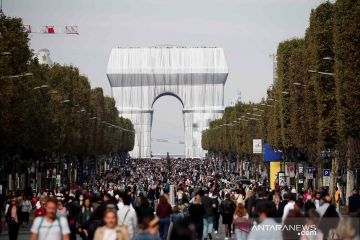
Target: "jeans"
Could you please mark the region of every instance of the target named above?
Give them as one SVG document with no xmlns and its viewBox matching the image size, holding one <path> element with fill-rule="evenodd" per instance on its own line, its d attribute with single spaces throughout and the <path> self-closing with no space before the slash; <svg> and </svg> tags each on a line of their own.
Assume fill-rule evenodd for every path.
<svg viewBox="0 0 360 240">
<path fill-rule="evenodd" d="M 220 213 L 216 212 L 214 218 L 214 222 L 213 226 L 215 231 L 218 231 L 219 229 L 219 223 Z"/>
<path fill-rule="evenodd" d="M 167 240 L 167 237 L 170 224 L 170 218 L 168 217 L 166 218 L 160 218 L 159 225 L 160 238 L 163 240 Z"/>
<path fill-rule="evenodd" d="M 203 224 L 201 223 L 196 223 L 195 225 L 196 235 L 197 235 L 196 239 L 198 240 L 202 240 L 203 228 Z"/>
<path fill-rule="evenodd" d="M 235 235 L 237 240 L 246 240 L 248 235 L 249 234 L 239 229 L 235 229 Z"/>
<path fill-rule="evenodd" d="M 8 224 L 8 230 L 9 240 L 17 240 L 19 231 L 20 224 L 18 223 L 14 223 L 12 224 Z"/>
<path fill-rule="evenodd" d="M 212 215 L 211 217 L 207 217 L 203 218 L 203 237 L 206 238 L 208 237 L 208 234 L 211 234 L 213 229 L 213 226 L 214 218 Z"/>
</svg>

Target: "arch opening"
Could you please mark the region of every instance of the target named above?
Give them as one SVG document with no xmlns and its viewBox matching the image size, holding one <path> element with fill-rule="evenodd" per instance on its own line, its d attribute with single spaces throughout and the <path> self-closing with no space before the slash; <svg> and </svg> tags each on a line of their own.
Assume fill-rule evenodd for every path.
<svg viewBox="0 0 360 240">
<path fill-rule="evenodd" d="M 151 131 L 151 153 L 153 157 L 161 157 L 166 156 L 167 151 L 172 156 L 177 157 L 181 157 L 185 155 L 185 144 L 184 146 L 185 132 L 183 114 L 183 103 L 181 99 L 176 95 L 171 93 L 163 93 L 156 97 L 152 104 L 153 114 L 152 124 Z"/>
<path fill-rule="evenodd" d="M 171 92 L 165 92 L 160 94 L 156 97 L 154 98 L 156 99 L 154 99 L 151 107 L 153 108 L 154 105 L 157 100 L 162 97 L 166 96 L 170 96 L 174 97 L 180 101 L 183 108 L 184 108 L 184 104 L 182 99 L 177 95 Z"/>
</svg>

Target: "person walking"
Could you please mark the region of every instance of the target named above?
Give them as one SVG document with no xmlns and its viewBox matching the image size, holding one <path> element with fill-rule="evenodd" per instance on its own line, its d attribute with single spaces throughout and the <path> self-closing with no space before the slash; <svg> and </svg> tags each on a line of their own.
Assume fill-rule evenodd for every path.
<svg viewBox="0 0 360 240">
<path fill-rule="evenodd" d="M 220 208 L 219 208 L 221 201 L 219 197 L 219 194 L 214 191 L 212 195 L 210 197 L 212 198 L 215 205 L 214 212 L 214 223 L 213 221 L 214 234 L 217 234 L 219 229 L 220 212 Z"/>
<path fill-rule="evenodd" d="M 6 221 L 8 225 L 8 232 L 9 240 L 17 240 L 19 231 L 21 215 L 20 217 L 20 209 L 17 205 L 17 199 L 15 198 L 13 198 L 6 212 Z"/>
<path fill-rule="evenodd" d="M 123 226 L 123 225 L 127 227 L 128 229 L 130 239 L 132 239 L 134 236 L 135 231 L 137 227 L 137 218 L 136 213 L 134 209 L 131 205 L 131 197 L 124 193 L 119 195 L 122 200 L 124 205 L 117 211 L 118 221 L 118 225 Z"/>
<path fill-rule="evenodd" d="M 288 203 L 285 205 L 282 217 L 282 222 L 283 224 L 287 216 L 289 211 L 293 209 L 294 209 L 295 204 L 296 196 L 294 193 L 290 193 L 288 196 Z"/>
<path fill-rule="evenodd" d="M 39 202 L 39 204 L 37 204 L 36 209 L 34 213 L 34 219 L 38 217 L 40 217 L 45 216 L 46 212 L 45 209 L 46 203 L 45 199 L 41 199 Z"/>
<path fill-rule="evenodd" d="M 31 212 L 32 206 L 31 201 L 26 197 L 28 196 L 24 195 L 20 205 L 21 209 L 21 217 L 22 227 L 27 227 L 27 226 L 29 223 L 29 216 Z"/>
<path fill-rule="evenodd" d="M 118 225 L 118 222 L 116 210 L 113 208 L 107 208 L 105 211 L 104 215 L 104 219 L 105 225 L 103 226 L 98 228 L 95 233 L 94 240 L 130 240 L 129 235 L 126 229 L 126 227 L 122 227 Z"/>
<path fill-rule="evenodd" d="M 61 218 L 56 217 L 57 207 L 57 200 L 53 199 L 49 199 L 46 203 L 45 207 L 46 211 L 46 215 L 35 218 L 34 222 L 31 228 L 31 234 L 32 232 L 31 240 L 70 240 L 70 231 L 68 223 L 66 217 L 59 217 Z"/>
<path fill-rule="evenodd" d="M 225 240 L 231 238 L 231 228 L 233 220 L 233 215 L 236 207 L 234 202 L 230 200 L 230 193 L 226 193 L 225 198 L 220 205 L 220 210 L 222 217 L 222 222 L 225 226 Z"/>
<path fill-rule="evenodd" d="M 214 218 L 214 213 L 216 209 L 216 204 L 213 198 L 209 197 L 209 191 L 207 188 L 204 192 L 204 196 L 201 198 L 202 206 L 203 204 L 205 210 L 205 214 L 203 216 L 203 238 L 205 239 L 209 238 L 211 240 L 212 238 L 212 234 Z"/>
<path fill-rule="evenodd" d="M 167 240 L 167 237 L 170 224 L 170 216 L 172 213 L 172 208 L 167 199 L 165 195 L 161 195 L 159 201 L 159 203 L 156 210 L 156 214 L 160 219 L 160 238 L 163 240 Z"/>
<path fill-rule="evenodd" d="M 83 205 L 81 208 L 79 215 L 78 222 L 77 220 L 78 226 L 77 230 L 82 239 L 85 240 L 88 238 L 88 230 L 91 218 L 94 211 L 94 209 L 91 204 L 91 202 L 89 198 L 87 198 L 83 201 Z"/>
<path fill-rule="evenodd" d="M 334 195 L 336 207 L 337 210 L 340 211 L 341 195 L 341 193 L 338 187 L 336 187 L 335 190 L 336 190 Z"/>
<path fill-rule="evenodd" d="M 259 206 L 257 210 L 259 223 L 256 228 L 252 228 L 252 229 L 247 239 L 250 240 L 266 239 L 267 240 L 281 240 L 283 239 L 282 234 L 282 232 L 277 230 L 276 226 L 278 226 L 278 224 L 275 220 L 276 214 L 276 209 L 273 203 L 269 202 L 265 202 Z M 266 227 L 268 231 L 263 231 L 264 227 Z"/>
<path fill-rule="evenodd" d="M 158 237 L 159 231 L 159 218 L 149 213 L 143 212 L 141 216 L 139 217 L 140 221 L 139 222 L 139 226 L 140 232 L 135 236 L 134 240 L 162 240 Z"/>
<path fill-rule="evenodd" d="M 233 216 L 233 223 L 235 226 L 235 231 L 236 239 L 239 240 L 245 240 L 247 239 L 247 235 L 250 229 L 249 226 L 250 228 L 249 216 L 243 203 L 238 203 Z"/>
<path fill-rule="evenodd" d="M 201 240 L 203 235 L 203 217 L 205 213 L 205 209 L 203 205 L 201 203 L 201 197 L 199 193 L 198 192 L 195 196 L 194 202 L 190 205 L 189 210 L 189 212 L 190 222 L 194 224 L 196 226 L 195 227 L 197 238 L 195 239 L 200 240 Z"/>
<path fill-rule="evenodd" d="M 348 199 L 348 211 L 350 216 L 358 216 L 356 215 L 360 214 L 360 197 L 359 193 L 357 189 L 354 189 L 351 196 Z"/>
</svg>

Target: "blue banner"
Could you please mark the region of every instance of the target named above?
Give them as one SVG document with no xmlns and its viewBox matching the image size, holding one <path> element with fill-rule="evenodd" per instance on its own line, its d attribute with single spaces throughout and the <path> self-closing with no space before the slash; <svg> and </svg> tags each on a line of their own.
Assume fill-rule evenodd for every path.
<svg viewBox="0 0 360 240">
<path fill-rule="evenodd" d="M 264 146 L 264 162 L 278 162 L 282 161 L 282 152 L 278 152 L 273 150 L 271 146 L 269 144 L 265 143 Z"/>
</svg>

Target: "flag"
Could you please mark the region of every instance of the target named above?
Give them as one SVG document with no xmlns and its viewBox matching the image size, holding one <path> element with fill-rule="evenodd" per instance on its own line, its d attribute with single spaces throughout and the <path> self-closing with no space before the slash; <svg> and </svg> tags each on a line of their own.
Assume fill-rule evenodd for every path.
<svg viewBox="0 0 360 240">
<path fill-rule="evenodd" d="M 56 33 L 55 32 L 55 30 L 53 26 L 48 26 L 47 29 L 47 33 L 52 34 Z"/>
</svg>

